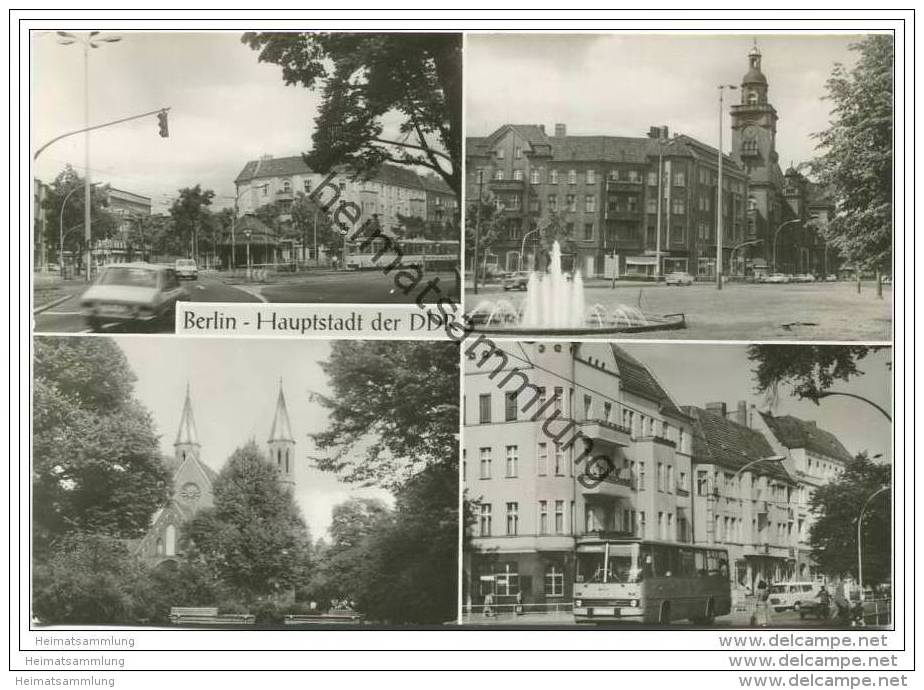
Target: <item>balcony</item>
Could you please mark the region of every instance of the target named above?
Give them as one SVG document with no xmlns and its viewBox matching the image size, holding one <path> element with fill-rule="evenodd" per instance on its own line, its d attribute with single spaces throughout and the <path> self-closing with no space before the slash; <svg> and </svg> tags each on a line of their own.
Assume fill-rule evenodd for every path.
<svg viewBox="0 0 924 690">
<path fill-rule="evenodd" d="M 630 444 L 631 438 L 631 431 L 627 428 L 609 421 L 598 419 L 591 419 L 583 422 L 579 425 L 579 429 L 584 437 L 596 442 L 602 442 L 614 445 L 626 447 Z"/>
<path fill-rule="evenodd" d="M 605 220 L 639 221 L 643 215 L 643 210 L 639 208 L 632 210 L 625 208 L 611 209 L 607 206 L 605 213 Z"/>
<path fill-rule="evenodd" d="M 616 469 L 603 479 L 594 485 L 588 486 L 581 485 L 581 490 L 585 496 L 599 496 L 615 498 L 632 498 L 636 492 L 636 481 L 629 468 Z M 606 465 L 602 463 L 596 467 L 591 467 L 587 472 L 587 477 L 592 478 L 601 474 L 606 471 Z M 592 484 L 592 481 L 587 483 Z"/>
<path fill-rule="evenodd" d="M 643 185 L 643 180 L 639 178 L 635 180 L 621 180 L 606 179 L 606 191 L 635 191 L 640 189 Z"/>
<path fill-rule="evenodd" d="M 502 180 L 489 180 L 489 189 L 493 192 L 522 192 L 525 188 L 525 180 L 519 180 L 506 179 Z"/>
</svg>

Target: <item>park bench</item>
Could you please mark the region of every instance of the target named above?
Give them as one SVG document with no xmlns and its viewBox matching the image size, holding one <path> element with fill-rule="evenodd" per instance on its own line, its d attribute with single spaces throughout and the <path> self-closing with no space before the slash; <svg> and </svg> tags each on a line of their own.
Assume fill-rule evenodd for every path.
<svg viewBox="0 0 924 690">
<path fill-rule="evenodd" d="M 250 625 L 254 624 L 255 618 L 252 614 L 218 614 L 218 607 L 171 607 L 169 618 L 171 623 L 177 625 L 212 625 L 219 624 Z"/>
</svg>

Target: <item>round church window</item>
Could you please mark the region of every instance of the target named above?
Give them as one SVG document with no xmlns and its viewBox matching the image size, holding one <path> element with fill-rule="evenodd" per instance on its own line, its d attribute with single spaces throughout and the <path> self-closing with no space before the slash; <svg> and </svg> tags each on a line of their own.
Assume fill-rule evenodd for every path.
<svg viewBox="0 0 924 690">
<path fill-rule="evenodd" d="M 198 501 L 201 495 L 201 492 L 197 484 L 193 482 L 188 482 L 182 486 L 180 493 L 181 498 L 185 501 L 192 503 Z"/>
</svg>

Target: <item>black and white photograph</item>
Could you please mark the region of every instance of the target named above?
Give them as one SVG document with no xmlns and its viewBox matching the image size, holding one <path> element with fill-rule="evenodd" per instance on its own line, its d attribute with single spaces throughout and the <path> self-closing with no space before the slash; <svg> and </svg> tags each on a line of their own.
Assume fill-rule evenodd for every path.
<svg viewBox="0 0 924 690">
<path fill-rule="evenodd" d="M 893 36 L 882 33 L 861 35 L 474 34 L 466 36 L 466 307 L 480 331 L 522 337 L 533 335 L 653 337 L 682 339 L 890 341 L 892 337 L 893 154 Z"/>
<path fill-rule="evenodd" d="M 428 300 L 444 297 L 460 303 L 462 38 L 458 33 L 160 32 L 38 31 L 31 34 L 31 123 L 34 197 L 33 296 L 36 332 L 174 332 L 173 315 L 178 302 L 414 303 L 418 294 L 396 275 L 416 274 L 416 283 L 438 281 Z"/>
<path fill-rule="evenodd" d="M 870 346 L 637 344 L 574 342 L 491 341 L 479 339 L 464 348 L 463 477 L 467 519 L 463 567 L 464 623 L 477 626 L 540 627 L 596 625 L 627 628 L 652 627 L 811 628 L 892 627 L 892 485 L 891 348 Z"/>
<path fill-rule="evenodd" d="M 300 629 L 317 627 L 438 626 L 457 621 L 459 347 L 452 343 L 375 341 L 291 342 L 221 339 L 178 339 L 96 336 L 47 336 L 35 339 L 32 483 L 32 623 L 37 627 L 104 625 L 135 627 Z"/>
</svg>

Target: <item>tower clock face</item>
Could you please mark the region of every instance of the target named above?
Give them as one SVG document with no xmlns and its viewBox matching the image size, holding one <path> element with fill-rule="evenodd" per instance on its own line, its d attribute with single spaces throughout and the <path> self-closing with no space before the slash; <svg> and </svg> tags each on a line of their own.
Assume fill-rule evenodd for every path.
<svg viewBox="0 0 924 690">
<path fill-rule="evenodd" d="M 758 131 L 755 126 L 752 125 L 745 128 L 743 132 L 746 139 L 750 139 L 755 140 L 757 139 Z"/>
<path fill-rule="evenodd" d="M 201 491 L 198 485 L 193 482 L 187 482 L 181 487 L 180 496 L 185 502 L 194 503 L 200 499 L 201 495 Z"/>
</svg>

